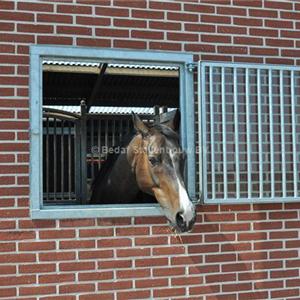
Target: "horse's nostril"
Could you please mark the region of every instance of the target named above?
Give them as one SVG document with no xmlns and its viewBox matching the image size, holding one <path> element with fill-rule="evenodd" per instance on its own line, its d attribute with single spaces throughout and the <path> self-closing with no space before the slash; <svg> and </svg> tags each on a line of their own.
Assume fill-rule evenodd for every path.
<svg viewBox="0 0 300 300">
<path fill-rule="evenodd" d="M 181 213 L 180 212 L 176 214 L 176 220 L 177 226 L 181 228 L 185 226 L 185 221 Z"/>
</svg>

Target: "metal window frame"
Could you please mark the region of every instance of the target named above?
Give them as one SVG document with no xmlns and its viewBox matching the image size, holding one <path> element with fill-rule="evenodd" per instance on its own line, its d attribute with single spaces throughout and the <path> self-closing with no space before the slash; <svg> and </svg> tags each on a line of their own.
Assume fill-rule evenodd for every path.
<svg viewBox="0 0 300 300">
<path fill-rule="evenodd" d="M 181 140 L 183 149 L 187 151 L 187 188 L 191 199 L 196 200 L 195 177 L 195 142 L 193 73 L 188 67 L 193 61 L 193 55 L 184 53 L 137 50 L 94 48 L 45 45 L 31 45 L 30 48 L 30 205 L 31 217 L 34 219 L 54 219 L 77 218 L 106 217 L 143 216 L 163 215 L 158 204 L 108 205 L 44 206 L 43 199 L 42 142 L 42 60 L 52 59 L 59 60 L 86 61 L 96 61 L 116 63 L 143 64 L 174 66 L 179 67 L 180 81 L 180 100 L 181 122 Z"/>
<path fill-rule="evenodd" d="M 248 185 L 248 197 L 241 197 L 222 199 L 213 198 L 211 199 L 207 199 L 207 170 L 206 161 L 207 155 L 206 108 L 206 87 L 205 68 L 210 68 L 209 76 L 212 76 L 212 67 L 217 67 L 223 70 L 226 68 L 233 68 L 233 80 L 236 81 L 236 68 L 241 68 L 246 70 L 255 69 L 258 75 L 263 70 L 267 70 L 269 75 L 274 70 L 279 71 L 281 84 L 283 80 L 282 75 L 284 71 L 289 71 L 291 75 L 291 90 L 292 122 L 293 130 L 292 128 L 293 163 L 293 172 L 298 180 L 298 170 L 295 164 L 297 160 L 295 154 L 296 148 L 295 121 L 295 113 L 294 109 L 295 95 L 294 85 L 295 77 L 295 71 L 300 71 L 300 67 L 285 65 L 276 65 L 248 63 L 231 63 L 200 61 L 198 61 L 198 107 L 199 115 L 198 136 L 200 148 L 202 150 L 200 154 L 200 165 L 199 180 L 200 190 L 203 190 L 202 202 L 209 204 L 228 204 L 245 203 L 249 204 L 254 203 L 275 203 L 296 202 L 300 200 L 299 190 L 297 192 L 297 187 L 296 180 L 293 181 L 294 187 L 294 196 L 275 196 L 274 193 L 269 197 L 262 197 L 262 187 L 260 181 L 259 193 L 260 197 L 249 197 L 249 182 Z M 281 86 L 280 91 L 280 113 L 282 118 L 283 112 L 283 108 L 282 101 L 284 94 Z M 234 96 L 234 102 L 237 101 L 235 93 L 236 89 L 236 82 L 233 82 Z M 235 104 L 234 113 L 235 123 L 237 120 L 237 108 Z M 269 94 L 272 98 L 272 89 L 270 84 L 269 89 Z M 258 91 L 258 103 L 260 103 L 260 91 Z M 261 136 L 259 139 L 259 147 L 261 150 Z M 281 125 L 281 134 L 284 134 L 284 129 Z M 259 177 L 261 180 L 262 176 L 261 171 L 259 171 Z M 275 153 L 271 148 L 271 156 Z M 249 101 L 248 97 L 246 97 L 247 105 Z M 275 172 L 271 171 L 272 178 Z M 209 115 L 213 121 L 214 116 Z M 239 195 L 239 190 L 237 187 L 236 191 Z M 209 95 L 211 101 L 213 96 Z M 212 171 L 212 178 L 214 175 L 214 171 Z M 260 84 L 260 77 L 257 82 Z M 246 89 L 249 89 L 246 82 Z M 237 161 L 238 157 L 235 157 L 235 161 Z M 271 78 L 271 82 L 268 82 L 272 84 L 272 75 Z M 261 122 L 259 121 L 259 126 L 261 126 Z M 272 179 L 271 185 L 275 179 Z M 210 107 L 212 107 L 212 103 L 210 103 Z M 214 193 L 214 189 L 212 189 L 212 193 Z M 210 90 L 211 86 L 208 87 Z"/>
</svg>

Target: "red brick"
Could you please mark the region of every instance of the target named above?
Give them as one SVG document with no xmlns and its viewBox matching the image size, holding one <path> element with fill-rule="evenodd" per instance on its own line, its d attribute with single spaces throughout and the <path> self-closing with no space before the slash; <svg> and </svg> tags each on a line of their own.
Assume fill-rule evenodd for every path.
<svg viewBox="0 0 300 300">
<path fill-rule="evenodd" d="M 250 54 L 252 55 L 256 55 L 273 56 L 278 56 L 279 52 L 278 49 L 272 48 L 250 48 Z"/>
<path fill-rule="evenodd" d="M 72 5 L 58 5 L 57 8 L 57 12 L 60 13 L 64 13 L 73 15 L 76 14 L 87 14 L 91 15 L 92 13 L 92 7 L 88 6 Z"/>
<path fill-rule="evenodd" d="M 229 7 L 223 6 L 225 7 L 217 7 L 217 14 L 234 16 L 239 15 L 245 16 L 247 14 L 247 10 L 243 8 L 233 7 Z"/>
<path fill-rule="evenodd" d="M 34 15 L 33 13 L 15 12 L 17 11 L 11 12 L 1 11 L 0 14 L 0 20 L 5 21 L 3 20 L 14 21 L 34 21 Z"/>
<path fill-rule="evenodd" d="M 292 57 L 300 57 L 300 50 L 296 49 L 297 50 L 291 50 L 293 49 L 287 50 L 283 49 L 281 52 L 282 57 L 283 56 Z"/>
<path fill-rule="evenodd" d="M 270 254 L 270 258 L 273 259 L 277 259 L 281 258 L 279 259 L 293 258 L 297 258 L 298 256 L 298 254 L 296 250 L 292 250 L 286 251 L 278 250 L 280 251 L 272 251 Z"/>
<path fill-rule="evenodd" d="M 201 35 L 201 41 L 211 43 L 231 43 L 231 36 L 222 36 L 218 35 L 220 36 L 212 35 Z"/>
<path fill-rule="evenodd" d="M 152 31 L 136 30 L 132 30 L 131 35 L 133 38 L 142 39 L 159 40 L 164 38 L 164 36 L 163 32 L 159 31 Z"/>
<path fill-rule="evenodd" d="M 38 263 L 34 264 L 24 264 L 19 266 L 19 272 L 22 273 L 32 274 L 39 273 L 46 273 L 55 272 L 56 270 L 56 266 L 54 263 L 50 264 L 41 263 Z"/>
<path fill-rule="evenodd" d="M 173 2 L 169 2 L 163 1 L 165 2 L 157 1 L 150 1 L 149 4 L 149 8 L 153 9 L 162 10 L 177 10 L 177 11 L 181 10 L 181 5 L 182 4 Z M 184 9 L 187 10 L 189 9 Z"/>
<path fill-rule="evenodd" d="M 14 218 L 23 217 L 27 217 L 29 216 L 29 212 L 28 209 L 1 209 L 0 212 L 0 218 Z M 16 195 L 15 193 L 14 195 Z"/>
<path fill-rule="evenodd" d="M 37 229 L 46 228 L 53 228 L 57 225 L 55 225 L 55 220 L 19 220 L 19 227 L 22 228 L 26 229 L 33 228 L 39 228 Z"/>
<path fill-rule="evenodd" d="M 161 278 L 157 279 L 139 279 L 135 280 L 135 284 L 136 288 L 151 288 L 155 287 L 168 286 L 168 279 L 166 278 Z"/>
<path fill-rule="evenodd" d="M 168 297 L 172 296 L 185 295 L 185 288 L 175 288 L 171 287 L 173 288 L 158 289 L 153 291 L 153 296 L 156 297 Z"/>
<path fill-rule="evenodd" d="M 114 275 L 112 271 L 102 271 L 100 272 L 91 272 L 79 273 L 78 276 L 79 281 L 99 281 L 113 279 Z M 119 272 L 121 272 L 120 270 Z"/>
<path fill-rule="evenodd" d="M 20 296 L 31 295 L 39 295 L 48 294 L 52 294 L 56 293 L 56 287 L 54 286 L 39 286 L 33 287 L 33 286 L 31 287 L 20 287 L 19 292 Z"/>
<path fill-rule="evenodd" d="M 61 229 L 59 230 L 50 230 L 40 231 L 39 234 L 39 238 L 42 239 L 59 239 L 70 238 L 74 238 L 75 236 L 75 230 Z"/>
<path fill-rule="evenodd" d="M 152 49 L 160 50 L 177 51 L 181 51 L 181 43 L 172 43 L 154 42 L 150 42 L 149 44 L 149 48 Z"/>
<path fill-rule="evenodd" d="M 181 277 L 171 278 L 171 282 L 172 286 L 184 285 L 186 286 L 195 285 L 199 285 L 203 284 L 203 277 L 198 276 L 196 277 L 188 276 L 185 276 Z"/>
<path fill-rule="evenodd" d="M 91 292 L 95 291 L 95 285 L 93 284 L 87 284 L 77 283 L 75 284 L 70 284 L 60 285 L 59 288 L 59 293 L 61 294 L 76 293 L 87 292 Z"/>
<path fill-rule="evenodd" d="M 234 263 L 232 264 L 223 264 L 221 268 L 222 272 L 234 272 L 247 271 L 252 270 L 252 264 L 250 263 Z"/>
<path fill-rule="evenodd" d="M 146 28 L 147 26 L 147 22 L 144 20 L 136 20 L 128 19 L 114 18 L 113 23 L 115 27 L 127 27 L 142 28 Z"/>
<path fill-rule="evenodd" d="M 209 254 L 205 256 L 205 260 L 207 263 L 220 262 L 236 261 L 236 255 L 234 254 L 221 254 L 215 255 Z"/>
<path fill-rule="evenodd" d="M 260 212 L 254 212 L 252 213 L 239 213 L 237 216 L 237 220 L 240 221 L 246 221 L 261 220 L 265 220 L 267 216 L 266 213 Z"/>
<path fill-rule="evenodd" d="M 17 28 L 18 32 L 36 33 L 53 33 L 54 31 L 54 27 L 49 25 L 43 25 L 25 24 L 17 24 Z"/>
<path fill-rule="evenodd" d="M 282 1 L 269 1 L 265 0 L 264 3 L 264 7 L 266 8 L 270 8 L 283 10 L 292 10 L 293 8 L 293 4 L 292 2 Z"/>
<path fill-rule="evenodd" d="M 87 35 L 91 36 L 92 34 L 92 29 L 90 28 L 79 26 L 57 26 L 57 30 L 56 28 L 58 34 L 64 34 L 81 35 Z"/>
<path fill-rule="evenodd" d="M 234 0 L 233 3 L 234 5 L 241 6 L 259 7 L 262 7 L 262 0 L 254 0 L 250 1 L 244 0 Z"/>
<path fill-rule="evenodd" d="M 184 275 L 185 273 L 185 267 L 168 267 L 164 268 L 154 268 L 153 271 L 153 276 L 156 277 L 161 277 L 159 276 L 165 277 L 181 275 Z"/>
<path fill-rule="evenodd" d="M 100 299 L 111 300 L 115 300 L 114 294 L 112 293 L 97 293 L 99 294 L 94 293 L 90 293 L 88 294 L 79 295 L 79 299 L 82 300 L 92 300 L 100 298 L 98 297 L 104 297 Z M 60 298 L 56 300 L 61 300 L 61 298 Z M 72 299 L 69 300 L 73 300 L 73 298 Z M 46 299 L 48 300 L 48 298 Z M 74 299 L 75 300 L 75 297 Z"/>
<path fill-rule="evenodd" d="M 151 274 L 150 269 L 134 269 L 132 270 L 120 270 L 116 272 L 117 278 L 119 279 L 136 278 L 150 277 Z"/>
<path fill-rule="evenodd" d="M 291 269 L 289 270 L 274 270 L 270 272 L 270 277 L 273 278 L 282 278 L 295 277 L 299 277 L 299 269 Z"/>
<path fill-rule="evenodd" d="M 14 298 L 16 297 L 17 289 L 15 288 L 0 288 L 0 298 L 9 297 L 14 297 Z"/>
<path fill-rule="evenodd" d="M 138 267 L 142 267 L 159 266 L 167 266 L 168 264 L 168 258 L 164 257 L 160 257 L 162 258 L 152 258 L 136 259 L 135 262 L 135 266 Z"/>
<path fill-rule="evenodd" d="M 167 19 L 169 20 L 180 21 L 197 22 L 198 22 L 199 17 L 198 14 L 185 13 L 173 12 L 168 12 L 167 15 Z"/>
<path fill-rule="evenodd" d="M 300 13 L 298 12 L 290 12 L 280 11 L 280 17 L 283 19 L 290 19 L 298 21 L 300 18 Z"/>
<path fill-rule="evenodd" d="M 94 251 L 80 251 L 79 254 L 79 259 L 97 259 L 112 258 L 113 256 L 113 251 L 111 250 L 96 250 Z"/>
<path fill-rule="evenodd" d="M 41 284 L 56 283 L 67 282 L 71 282 L 75 281 L 75 274 L 48 274 L 46 275 L 41 275 L 37 278 L 39 278 L 39 283 Z"/>
<path fill-rule="evenodd" d="M 259 9 L 249 9 L 249 16 L 255 17 L 266 18 L 277 18 L 278 16 L 278 12 L 275 10 L 269 10 L 263 9 L 265 10 Z"/>
<path fill-rule="evenodd" d="M 37 16 L 37 22 L 57 23 L 67 23 L 71 24 L 72 22 L 72 16 L 68 15 L 52 14 L 48 14 L 38 13 Z"/>
<path fill-rule="evenodd" d="M 7 243 L 1 243 L 0 246 L 0 252 L 4 252 L 2 253 L 9 252 L 15 252 L 16 250 L 16 244 L 14 243 L 9 243 L 5 242 Z"/>
<path fill-rule="evenodd" d="M 11 23 L 0 22 L 0 31 L 14 31 L 15 27 L 15 24 Z M 1 50 L 1 54 L 2 52 L 3 54 L 2 49 L 4 50 L 4 48 L 2 44 L 0 48 Z M 11 47 L 12 48 L 14 49 L 14 47 L 12 44 Z M 11 52 L 13 52 L 12 50 Z"/>
<path fill-rule="evenodd" d="M 231 22 L 231 18 L 226 16 L 214 15 L 201 15 L 201 22 L 207 23 L 220 24 L 230 24 Z"/>
<path fill-rule="evenodd" d="M 167 38 L 170 42 L 171 40 L 176 41 L 192 41 L 196 42 L 200 39 L 199 38 L 198 34 L 188 33 L 168 32 L 167 34 Z"/>
<path fill-rule="evenodd" d="M 113 29 L 101 28 L 97 28 L 96 31 L 96 35 L 102 37 L 129 37 L 129 31 L 124 29 Z"/>
<path fill-rule="evenodd" d="M 270 289 L 279 288 L 283 288 L 283 281 L 279 281 L 280 280 L 276 281 L 260 281 L 254 282 L 254 285 L 255 289 Z"/>
<path fill-rule="evenodd" d="M 116 268 L 114 269 L 131 268 L 132 266 L 132 261 L 130 260 L 109 260 L 105 261 L 99 261 L 98 264 L 98 268 L 101 269 L 109 269 Z"/>
<path fill-rule="evenodd" d="M 149 28 L 154 29 L 169 30 L 175 30 L 180 31 L 181 29 L 181 23 L 177 22 L 173 22 L 167 21 L 169 22 L 163 21 L 150 21 L 149 24 Z"/>
<path fill-rule="evenodd" d="M 238 297 L 238 300 L 242 300 L 247 299 L 256 300 L 267 299 L 268 297 L 268 292 L 262 291 L 264 292 L 254 292 L 240 293 Z"/>
<path fill-rule="evenodd" d="M 167 237 L 158 237 L 160 238 L 154 237 L 139 237 L 135 238 L 135 245 L 139 246 L 146 245 L 163 245 L 168 243 L 168 241 Z"/>
<path fill-rule="evenodd" d="M 174 265 L 188 265 L 199 264 L 203 263 L 203 256 L 201 255 L 191 255 L 187 256 L 179 256 L 171 257 L 171 264 Z"/>
<path fill-rule="evenodd" d="M 95 268 L 95 263 L 93 262 L 69 262 L 67 263 L 60 263 L 59 266 L 59 270 L 62 271 L 75 271 L 90 270 L 94 270 Z"/>
<path fill-rule="evenodd" d="M 258 222 L 254 224 L 254 230 L 263 230 L 278 229 L 282 228 L 282 222 L 271 222 L 267 221 L 269 222 Z"/>
<path fill-rule="evenodd" d="M 101 248 L 104 247 L 110 248 L 121 247 L 128 247 L 132 245 L 132 241 L 130 239 L 126 238 L 118 238 L 114 239 L 102 239 L 98 241 L 97 242 L 97 246 Z"/>
<path fill-rule="evenodd" d="M 225 222 L 234 221 L 235 219 L 235 215 L 232 213 L 226 213 L 228 214 L 223 213 L 221 214 L 205 214 L 204 217 L 205 221 L 208 222 Z M 217 47 L 223 49 L 228 49 L 229 52 L 232 47 L 220 46 L 222 47 Z"/>
<path fill-rule="evenodd" d="M 219 245 L 215 244 L 199 244 L 201 245 L 189 246 L 188 248 L 188 252 L 191 253 L 210 253 L 219 252 Z"/>
<path fill-rule="evenodd" d="M 102 291 L 105 290 L 114 290 L 127 289 L 131 289 L 132 287 L 132 281 L 115 281 L 113 282 L 102 282 L 98 283 L 98 289 Z"/>
<path fill-rule="evenodd" d="M 35 40 L 33 35 L 17 34 L 12 34 L 6 33 L 6 34 L 1 36 L 1 41 L 3 42 L 20 43 L 34 43 L 34 39 Z M 18 82 L 18 79 L 16 79 L 16 82 Z M 1 15 L 0 18 L 1 20 Z"/>
<path fill-rule="evenodd" d="M 214 283 L 220 283 L 230 281 L 235 281 L 237 277 L 236 274 L 237 273 L 227 273 L 226 276 L 218 274 L 216 275 L 206 275 L 206 282 L 207 284 Z"/>
<path fill-rule="evenodd" d="M 6 1 L 0 1 L 0 9 L 3 10 L 14 10 L 15 6 L 15 2 L 14 1 L 10 1 L 4 0 Z"/>
<path fill-rule="evenodd" d="M 164 12 L 160 11 L 150 10 L 132 10 L 132 16 L 133 18 L 150 19 L 163 19 L 164 17 Z"/>
<path fill-rule="evenodd" d="M 110 47 L 111 45 L 111 41 L 110 39 L 106 39 L 86 38 L 78 38 L 76 39 L 77 45 L 82 46 L 100 47 Z"/>
<path fill-rule="evenodd" d="M 74 249 L 91 248 L 95 248 L 96 244 L 94 240 L 75 240 L 77 241 L 71 240 L 67 241 L 60 241 L 59 244 L 59 249 Z"/>
<path fill-rule="evenodd" d="M 294 40 L 280 39 L 266 39 L 266 46 L 283 47 L 294 47 L 295 40 L 294 42 Z"/>
<path fill-rule="evenodd" d="M 146 248 L 133 248 L 131 249 L 117 249 L 117 257 L 129 257 L 146 256 L 150 256 L 151 252 L 150 249 Z"/>
<path fill-rule="evenodd" d="M 13 274 L 11 275 L 16 274 L 17 271 L 16 266 L 12 265 L 0 265 L 0 274 L 4 274 L 6 275 Z"/>
<path fill-rule="evenodd" d="M 18 241 L 34 239 L 35 237 L 35 232 L 31 231 L 11 231 L 9 232 L 0 232 L 0 240 L 3 241 Z"/>
<path fill-rule="evenodd" d="M 207 234 L 209 235 L 205 235 L 205 243 L 212 243 L 230 241 L 234 241 L 235 239 L 235 234 Z"/>
<path fill-rule="evenodd" d="M 17 5 L 17 9 L 20 10 L 33 12 L 42 11 L 49 12 L 53 12 L 54 8 L 53 9 L 53 4 L 40 3 L 22 2 L 18 2 Z"/>
<path fill-rule="evenodd" d="M 262 38 L 258 38 L 248 37 L 238 36 L 240 37 L 234 37 L 234 44 L 251 45 L 263 45 L 263 40 Z"/>
<path fill-rule="evenodd" d="M 25 242 L 19 243 L 19 251 L 33 251 L 50 250 L 55 250 L 56 246 L 54 241 L 52 242 L 49 241 L 45 242 L 32 241 L 30 242 Z"/>
<path fill-rule="evenodd" d="M 59 261 L 70 260 L 74 260 L 75 258 L 75 252 L 50 252 L 48 253 L 39 253 L 39 257 L 40 261 Z"/>
<path fill-rule="evenodd" d="M 267 234 L 264 232 L 251 232 L 247 233 L 240 233 L 237 235 L 238 239 L 238 241 L 261 240 L 266 240 L 267 238 Z"/>
<path fill-rule="evenodd" d="M 1 176 L 0 179 L 0 185 L 10 185 L 15 184 L 15 177 L 9 176 Z M 3 138 L 1 131 L 0 133 L 0 140 L 1 138 L 2 136 Z M 7 140 L 8 135 L 5 135 L 5 136 Z M 13 137 L 11 138 L 14 138 L 14 134 Z"/>
<path fill-rule="evenodd" d="M 16 222 L 12 220 L 8 220 L 10 221 L 0 221 L 0 229 L 15 229 L 16 227 Z M 1 202 L 1 207 L 3 207 L 3 205 Z"/>
<path fill-rule="evenodd" d="M 145 0 L 138 0 L 140 1 L 130 0 L 126 1 L 120 0 L 113 0 L 113 6 L 117 6 L 128 7 L 133 8 L 131 7 L 146 8 L 147 4 L 147 1 Z"/>
<path fill-rule="evenodd" d="M 184 254 L 185 252 L 185 247 L 181 246 L 173 246 L 171 247 L 165 247 L 153 248 L 153 254 L 158 256 L 159 255 L 169 255 Z"/>
<path fill-rule="evenodd" d="M 293 28 L 293 22 L 291 21 L 274 20 L 273 20 L 265 20 L 265 26 L 268 27 L 273 27 L 278 29 L 279 28 L 285 28 L 283 29 L 289 28 Z"/>
<path fill-rule="evenodd" d="M 274 298 L 289 298 L 295 296 L 300 296 L 299 290 L 298 288 L 294 289 L 286 289 L 285 287 L 285 289 L 278 291 L 271 291 L 271 297 Z"/>
<path fill-rule="evenodd" d="M 286 280 L 286 286 L 289 287 L 298 287 L 300 284 L 300 279 L 289 279 L 291 280 Z M 277 281 L 281 283 L 277 286 L 283 285 L 283 282 L 281 281 Z"/>
<path fill-rule="evenodd" d="M 247 290 L 251 290 L 252 288 L 252 283 L 238 283 L 236 284 L 226 284 L 222 285 L 222 291 L 226 293 L 231 292 L 235 292 Z"/>
<path fill-rule="evenodd" d="M 247 29 L 242 27 L 230 26 L 224 26 L 221 25 L 217 26 L 217 31 L 218 33 L 227 34 L 247 34 Z"/>
<path fill-rule="evenodd" d="M 193 287 L 189 288 L 190 295 L 201 295 L 201 294 L 205 295 L 219 293 L 220 291 L 220 286 L 218 285 L 205 285 L 207 286 L 202 285 L 201 286 L 195 287 Z M 198 299 L 197 297 L 196 299 Z"/>
<path fill-rule="evenodd" d="M 141 291 L 136 291 L 122 292 L 118 292 L 117 294 L 117 298 L 118 300 L 135 299 L 150 299 L 150 290 L 139 290 Z"/>
<path fill-rule="evenodd" d="M 100 228 L 96 229 L 80 229 L 79 234 L 80 237 L 95 237 L 112 236 L 113 234 L 113 230 L 111 228 L 99 229 Z"/>
<path fill-rule="evenodd" d="M 35 284 L 36 282 L 36 280 L 35 275 L 23 275 L 19 276 L 6 276 L 1 278 L 0 282 L 0 286 L 7 286 L 22 285 L 26 285 Z"/>
<path fill-rule="evenodd" d="M 129 17 L 129 11 L 128 9 L 112 7 L 96 7 L 96 14 L 100 16 L 118 17 Z"/>
</svg>

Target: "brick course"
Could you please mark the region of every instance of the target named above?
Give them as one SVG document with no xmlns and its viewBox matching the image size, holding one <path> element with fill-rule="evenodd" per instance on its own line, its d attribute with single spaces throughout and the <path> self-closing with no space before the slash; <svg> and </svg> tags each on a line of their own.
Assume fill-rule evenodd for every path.
<svg viewBox="0 0 300 300">
<path fill-rule="evenodd" d="M 29 167 L 28 157 L 29 151 L 28 130 L 29 126 L 28 95 L 29 67 L 29 44 L 48 44 L 96 47 L 107 47 L 151 50 L 183 51 L 194 54 L 195 59 L 220 61 L 247 62 L 299 65 L 300 25 L 300 4 L 295 1 L 204 0 L 199 3 L 183 0 L 175 1 L 90 1 L 86 0 L 66 1 L 0 1 L 0 225 L 0 299 L 57 299 L 61 300 L 114 299 L 227 299 L 299 299 L 300 241 L 299 230 L 300 204 L 207 205 L 198 207 L 197 223 L 192 233 L 182 235 L 182 241 L 169 231 L 164 217 L 72 220 L 31 221 L 29 215 L 29 187 L 28 183 Z"/>
</svg>

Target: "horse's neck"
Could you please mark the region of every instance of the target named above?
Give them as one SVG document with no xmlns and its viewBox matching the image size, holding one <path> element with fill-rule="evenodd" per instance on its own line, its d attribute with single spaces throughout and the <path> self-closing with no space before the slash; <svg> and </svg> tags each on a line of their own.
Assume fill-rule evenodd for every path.
<svg viewBox="0 0 300 300">
<path fill-rule="evenodd" d="M 120 194 L 114 196 L 124 197 L 128 198 L 133 197 L 138 193 L 139 189 L 136 180 L 134 172 L 133 172 L 129 163 L 127 157 L 126 153 L 121 153 L 115 163 L 110 173 L 106 179 L 106 184 L 109 189 L 115 193 Z"/>
</svg>

